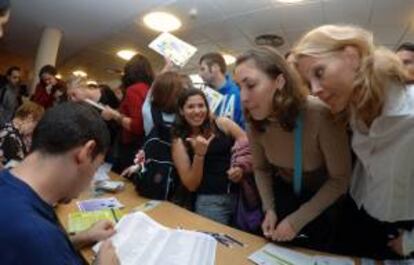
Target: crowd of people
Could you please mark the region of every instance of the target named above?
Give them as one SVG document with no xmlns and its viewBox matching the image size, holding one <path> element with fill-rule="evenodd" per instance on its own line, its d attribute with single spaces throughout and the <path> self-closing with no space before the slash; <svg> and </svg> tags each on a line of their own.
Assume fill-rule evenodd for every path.
<svg viewBox="0 0 414 265">
<path fill-rule="evenodd" d="M 257 234 L 273 241 L 339 254 L 384 259 L 404 259 L 414 253 L 414 166 L 411 160 L 414 152 L 414 43 L 404 43 L 395 52 L 378 46 L 372 32 L 356 26 L 342 25 L 323 25 L 311 30 L 301 37 L 285 57 L 274 48 L 262 45 L 239 54 L 232 73 L 228 72 L 223 56 L 216 52 L 204 54 L 199 58 L 199 75 L 208 86 L 222 94 L 224 98 L 214 110 L 202 89 L 194 88 L 190 78 L 185 74 L 167 67 L 157 73 L 144 55 L 135 55 L 124 67 L 121 89 L 124 93 L 120 99 L 108 85 L 88 86 L 83 78 L 75 77 L 65 81 L 56 77 L 57 69 L 48 64 L 39 71 L 40 82 L 32 92 L 21 84 L 21 69 L 16 66 L 9 67 L 2 80 L 0 90 L 0 167 L 6 166 L 12 161 L 18 162 L 18 166 L 0 171 L 0 210 L 6 214 L 0 216 L 0 234 L 1 264 L 83 264 L 77 251 L 80 247 L 99 241 L 105 241 L 97 257 L 97 264 L 118 264 L 116 253 L 108 238 L 116 232 L 110 222 L 99 222 L 88 230 L 69 237 L 61 228 L 54 212 L 55 205 L 68 202 L 88 187 L 94 173 L 103 160 L 112 163 L 112 169 L 134 184 L 141 195 L 174 202 L 212 220 Z M 0 0 L 0 34 L 10 15 L 10 1 Z M 259 214 L 258 223 L 241 223 L 240 204 L 245 208 L 244 214 Z M 171 166 L 166 170 L 160 165 L 150 165 L 152 155 L 161 155 Z M 101 109 L 85 103 L 86 99 L 99 104 Z"/>
</svg>

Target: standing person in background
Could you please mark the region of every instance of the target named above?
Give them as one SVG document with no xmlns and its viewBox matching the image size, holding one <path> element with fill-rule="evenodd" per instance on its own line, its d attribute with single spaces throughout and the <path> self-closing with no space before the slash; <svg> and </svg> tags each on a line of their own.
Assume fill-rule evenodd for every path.
<svg viewBox="0 0 414 265">
<path fill-rule="evenodd" d="M 165 72 L 158 75 L 153 84 L 147 96 L 144 104 L 142 110 L 145 135 L 148 135 L 152 129 L 154 125 L 153 118 L 151 112 L 151 108 L 155 107 L 159 111 L 162 113 L 163 120 L 171 125 L 174 121 L 175 117 L 177 101 L 178 97 L 183 90 L 190 88 L 186 78 L 182 75 L 176 72 Z"/>
<path fill-rule="evenodd" d="M 10 15 L 10 1 L 8 0 L 0 0 L 0 38 L 4 37 L 3 36 L 3 29 L 4 25 L 8 22 Z"/>
<path fill-rule="evenodd" d="M 146 57 L 140 54 L 136 54 L 130 61 L 128 61 L 124 68 L 124 74 L 122 78 L 122 85 L 126 90 L 125 94 L 118 111 L 108 106 L 102 111 L 102 117 L 106 120 L 115 120 L 122 128 L 122 133 L 117 148 L 118 148 L 114 163 L 113 171 L 120 173 L 127 167 L 132 164 L 135 154 L 140 147 L 142 143 L 144 135 L 144 131 L 142 113 L 142 108 L 148 91 L 154 79 L 154 73 L 150 63 Z"/>
<path fill-rule="evenodd" d="M 207 53 L 202 56 L 199 61 L 199 74 L 205 83 L 219 92 L 223 95 L 222 101 L 217 108 L 215 112 L 216 116 L 221 117 L 221 116 L 229 118 L 238 124 L 241 128 L 245 127 L 240 98 L 240 92 L 239 88 L 232 79 L 230 75 L 226 75 L 226 64 L 222 55 L 218 53 Z"/>
<path fill-rule="evenodd" d="M 395 54 L 389 50 L 375 46 L 372 33 L 359 27 L 339 25 L 325 25 L 314 29 L 304 35 L 293 49 L 298 70 L 311 88 L 312 92 L 328 105 L 333 113 L 349 113 L 348 119 L 352 132 L 352 148 L 358 158 L 353 173 L 349 195 L 346 201 L 343 216 L 338 227 L 338 252 L 345 254 L 372 257 L 376 259 L 388 259 L 401 258 L 414 252 L 414 165 L 412 159 L 414 155 L 414 87 L 406 84 L 407 76 L 402 64 Z"/>
<path fill-rule="evenodd" d="M 35 103 L 29 101 L 26 102 L 18 108 L 13 119 L 9 122 L 0 127 L 0 164 L 6 165 L 11 160 L 22 161 L 29 151 L 29 147 L 26 143 L 27 139 L 31 142 L 32 133 L 36 125 L 43 115 L 44 111 L 43 107 Z"/>
<path fill-rule="evenodd" d="M 307 91 L 300 85 L 299 78 L 280 54 L 270 47 L 261 47 L 246 52 L 238 57 L 236 63 L 235 76 L 241 88 L 241 96 L 248 123 L 248 133 L 253 159 L 253 168 L 265 215 L 262 225 L 263 234 L 267 238 L 281 242 L 290 242 L 298 245 L 327 251 L 334 236 L 337 206 L 336 201 L 347 191 L 351 170 L 350 154 L 345 127 L 335 123 L 327 108 L 317 99 L 308 95 Z M 300 125 L 303 129 L 296 138 L 296 133 Z M 302 150 L 297 153 L 298 145 Z M 306 235 L 303 239 L 297 236 Z"/>
<path fill-rule="evenodd" d="M 68 86 L 68 99 L 72 101 L 78 102 L 87 100 L 87 99 L 100 104 L 104 106 L 108 106 L 114 109 L 118 108 L 120 104 L 119 100 L 109 86 L 102 84 L 94 86 L 87 85 L 86 79 L 81 77 L 74 77 L 70 79 L 69 78 L 67 88 Z M 116 137 L 120 128 L 119 124 L 115 120 L 106 121 L 107 126 L 110 133 L 110 146 L 108 151 L 106 157 L 105 161 L 109 162 L 113 162 L 113 154 L 115 147 L 116 141 Z"/>
<path fill-rule="evenodd" d="M 66 101 L 67 97 L 67 90 L 65 82 L 61 80 L 56 77 L 57 71 L 55 67 L 51 65 L 46 65 L 41 68 L 39 75 L 40 80 L 36 87 L 31 99 L 38 104 L 42 106 L 46 109 L 64 101 Z"/>
<path fill-rule="evenodd" d="M 14 113 L 19 105 L 20 101 L 19 99 L 20 95 L 20 91 L 21 71 L 19 67 L 15 66 L 9 68 L 6 72 L 6 82 L 0 89 L 0 125 L 5 123 L 10 122 L 13 117 Z"/>
<path fill-rule="evenodd" d="M 398 48 L 396 52 L 397 56 L 399 57 L 404 65 L 404 66 L 408 73 L 408 78 L 407 83 L 410 84 L 414 84 L 414 43 L 408 42 L 401 44 Z"/>
<path fill-rule="evenodd" d="M 235 141 L 246 138 L 245 132 L 233 121 L 225 117 L 217 117 L 211 115 L 206 97 L 200 89 L 191 88 L 183 91 L 178 99 L 176 118 L 172 131 L 172 157 L 182 183 L 190 192 L 196 192 L 195 208 L 195 212 L 208 218 L 224 224 L 229 224 L 234 214 L 236 200 L 235 191 L 236 186 L 231 184 L 240 182 L 243 176 L 243 171 L 240 167 L 234 168 L 231 167 L 231 150 Z"/>
</svg>

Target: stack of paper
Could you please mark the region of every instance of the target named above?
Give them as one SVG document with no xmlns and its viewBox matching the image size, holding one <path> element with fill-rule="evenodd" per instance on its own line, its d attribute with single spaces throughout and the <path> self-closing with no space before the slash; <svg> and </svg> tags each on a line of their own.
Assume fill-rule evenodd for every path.
<svg viewBox="0 0 414 265">
<path fill-rule="evenodd" d="M 120 210 L 117 209 L 113 210 L 105 210 L 89 212 L 76 212 L 69 214 L 68 227 L 68 233 L 76 233 L 87 229 L 97 222 L 101 220 L 109 220 L 115 223 L 122 217 Z"/>
<path fill-rule="evenodd" d="M 159 224 L 143 213 L 138 212 L 124 216 L 116 226 L 117 233 L 111 239 L 119 259 L 122 265 L 157 265 L 161 264 L 166 265 L 213 265 L 215 260 L 216 240 L 210 236 L 197 232 L 182 230 L 175 230 L 167 228 Z M 96 253 L 99 249 L 99 244 L 93 248 Z"/>
<path fill-rule="evenodd" d="M 93 182 L 97 181 L 101 181 L 108 180 L 110 179 L 108 175 L 111 169 L 112 165 L 108 163 L 105 163 L 101 165 L 95 173 L 95 174 L 93 178 Z"/>
<path fill-rule="evenodd" d="M 354 260 L 347 258 L 340 258 L 324 256 L 314 256 L 308 255 L 292 250 L 285 248 L 279 247 L 273 244 L 269 243 L 262 248 L 251 255 L 249 259 L 255 263 L 261 265 L 321 265 L 354 265 Z"/>
</svg>

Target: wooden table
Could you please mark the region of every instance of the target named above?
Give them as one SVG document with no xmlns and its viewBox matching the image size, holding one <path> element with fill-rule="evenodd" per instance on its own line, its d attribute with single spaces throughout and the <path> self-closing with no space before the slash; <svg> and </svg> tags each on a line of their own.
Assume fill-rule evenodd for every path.
<svg viewBox="0 0 414 265">
<path fill-rule="evenodd" d="M 221 224 L 200 216 L 180 207 L 168 202 L 162 202 L 161 204 L 146 213 L 152 218 L 163 225 L 172 228 L 181 228 L 191 230 L 198 230 L 225 233 L 240 241 L 246 245 L 245 247 L 238 247 L 230 248 L 226 247 L 221 244 L 217 244 L 216 257 L 216 265 L 220 265 L 237 264 L 237 265 L 252 264 L 247 258 L 254 252 L 264 246 L 267 242 L 264 238 L 253 235 Z M 121 212 L 127 213 L 148 200 L 137 195 L 132 184 L 127 182 L 123 191 L 114 194 L 106 193 L 99 197 L 108 197 L 115 196 L 125 207 Z M 79 210 L 76 205 L 76 200 L 66 205 L 59 205 L 56 210 L 58 217 L 66 230 L 68 226 L 68 214 Z M 80 252 L 88 262 L 91 262 L 93 255 L 91 248 L 85 248 Z M 80 196 L 79 200 L 91 198 L 93 192 L 85 192 Z M 310 254 L 322 254 L 317 252 L 303 249 L 295 249 Z M 115 180 L 122 180 L 119 176 L 112 174 L 111 178 Z M 356 260 L 356 265 L 359 265 L 359 260 Z"/>
</svg>

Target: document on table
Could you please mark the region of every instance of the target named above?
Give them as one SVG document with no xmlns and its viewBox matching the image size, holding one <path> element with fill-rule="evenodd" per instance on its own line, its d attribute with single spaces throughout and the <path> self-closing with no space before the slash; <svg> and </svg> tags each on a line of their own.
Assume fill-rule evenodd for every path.
<svg viewBox="0 0 414 265">
<path fill-rule="evenodd" d="M 360 264 L 363 265 L 376 265 L 376 261 L 372 259 L 366 258 L 361 258 L 360 260 Z"/>
<path fill-rule="evenodd" d="M 144 265 L 156 265 L 160 264 L 167 265 L 214 265 L 217 241 L 212 237 L 198 232 L 182 230 L 176 230 L 165 227 L 155 221 L 142 212 L 136 212 L 123 217 L 116 226 L 117 233 L 111 239 L 119 259 L 122 265 L 133 265 L 137 264 Z M 93 248 L 96 253 L 99 249 L 99 243 Z"/>
<path fill-rule="evenodd" d="M 101 210 L 110 209 L 117 209 L 122 208 L 125 206 L 117 200 L 118 199 L 114 197 L 110 197 L 108 198 L 91 199 L 87 200 L 79 201 L 77 203 L 79 209 L 83 212 L 88 212 Z"/>
<path fill-rule="evenodd" d="M 382 263 L 384 263 L 384 265 L 414 265 L 414 259 L 408 259 L 406 260 L 386 260 Z"/>
<path fill-rule="evenodd" d="M 104 210 L 89 212 L 78 212 L 70 213 L 68 219 L 68 233 L 76 233 L 87 229 L 97 222 L 101 220 L 109 220 L 115 223 L 122 217 L 122 212 L 118 209 L 113 209 L 109 210 Z"/>
<path fill-rule="evenodd" d="M 296 251 L 281 247 L 279 247 L 274 244 L 268 243 L 262 248 L 252 254 L 248 259 L 252 261 L 256 264 L 261 265 L 298 265 L 296 264 L 305 265 L 354 265 L 354 260 L 347 258 L 341 258 L 326 256 L 313 256 L 309 255 Z"/>
<path fill-rule="evenodd" d="M 155 39 L 149 44 L 149 47 L 165 57 L 169 58 L 173 63 L 181 67 L 183 67 L 188 61 L 196 52 L 197 48 L 187 43 L 173 35 L 169 33 L 164 32 Z"/>
<path fill-rule="evenodd" d="M 94 175 L 93 179 L 94 183 L 95 181 L 99 181 L 110 180 L 109 175 L 108 175 L 111 169 L 112 165 L 108 163 L 104 163 L 98 168 Z"/>
</svg>

